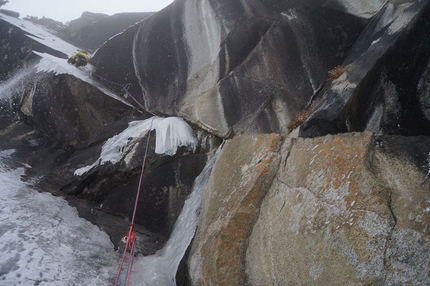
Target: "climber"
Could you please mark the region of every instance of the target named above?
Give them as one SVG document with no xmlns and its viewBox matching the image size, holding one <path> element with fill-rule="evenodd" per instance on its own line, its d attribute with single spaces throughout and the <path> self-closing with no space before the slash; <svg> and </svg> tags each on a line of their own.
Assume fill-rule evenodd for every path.
<svg viewBox="0 0 430 286">
<path fill-rule="evenodd" d="M 76 52 L 75 52 L 73 56 L 72 56 L 68 59 L 68 63 L 71 64 L 75 65 L 77 67 L 88 65 L 87 64 L 89 60 L 89 57 L 86 51 L 78 51 Z"/>
</svg>

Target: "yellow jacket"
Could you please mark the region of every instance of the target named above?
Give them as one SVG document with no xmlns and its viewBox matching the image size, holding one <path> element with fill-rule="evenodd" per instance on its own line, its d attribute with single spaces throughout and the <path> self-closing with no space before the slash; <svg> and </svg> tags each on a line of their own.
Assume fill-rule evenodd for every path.
<svg viewBox="0 0 430 286">
<path fill-rule="evenodd" d="M 86 60 L 88 62 L 90 58 L 89 57 L 87 53 L 83 51 L 78 51 L 74 53 L 73 57 L 75 57 L 79 55 L 84 57 Z"/>
</svg>

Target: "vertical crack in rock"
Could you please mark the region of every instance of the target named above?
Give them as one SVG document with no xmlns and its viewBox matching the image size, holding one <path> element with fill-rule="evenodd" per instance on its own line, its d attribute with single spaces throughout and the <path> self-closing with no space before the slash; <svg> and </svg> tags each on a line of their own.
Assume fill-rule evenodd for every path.
<svg viewBox="0 0 430 286">
<path fill-rule="evenodd" d="M 279 163 L 279 157 L 278 152 L 280 139 L 278 135 L 271 134 L 257 136 L 241 135 L 227 141 L 213 169 L 210 181 L 204 196 L 202 208 L 202 217 L 190 255 L 190 271 L 193 283 L 207 283 L 215 285 L 242 285 L 246 282 L 245 265 L 245 257 L 249 242 L 249 236 L 258 217 L 261 203 L 278 169 Z"/>
<path fill-rule="evenodd" d="M 384 266 L 387 270 L 391 268 L 391 263 L 389 259 L 389 255 L 388 251 L 391 241 L 392 241 L 393 233 L 398 221 L 393 211 L 392 206 L 392 192 L 390 189 L 387 204 L 388 208 L 390 211 L 394 222 L 391 227 L 388 235 L 386 241 L 384 249 L 383 258 L 383 262 Z M 385 277 L 384 282 L 386 282 L 387 278 L 390 273 L 391 272 L 387 271 L 385 273 Z"/>
</svg>

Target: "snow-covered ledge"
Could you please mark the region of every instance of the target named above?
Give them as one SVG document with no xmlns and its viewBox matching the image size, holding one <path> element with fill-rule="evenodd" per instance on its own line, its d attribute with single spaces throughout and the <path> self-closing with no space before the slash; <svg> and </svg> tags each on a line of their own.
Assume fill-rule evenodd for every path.
<svg viewBox="0 0 430 286">
<path fill-rule="evenodd" d="M 155 151 L 157 154 L 174 155 L 179 147 L 186 146 L 189 150 L 194 151 L 197 145 L 197 141 L 193 134 L 192 128 L 181 118 L 177 117 L 159 118 L 161 117 L 153 117 L 145 120 L 135 121 L 130 122 L 128 127 L 123 132 L 112 137 L 106 141 L 102 148 L 101 155 L 93 164 L 77 169 L 74 173 L 75 175 L 80 176 L 97 166 L 102 165 L 107 162 L 115 163 L 119 162 L 126 152 L 128 143 L 133 139 L 141 136 L 150 130 L 156 130 L 156 146 Z"/>
</svg>

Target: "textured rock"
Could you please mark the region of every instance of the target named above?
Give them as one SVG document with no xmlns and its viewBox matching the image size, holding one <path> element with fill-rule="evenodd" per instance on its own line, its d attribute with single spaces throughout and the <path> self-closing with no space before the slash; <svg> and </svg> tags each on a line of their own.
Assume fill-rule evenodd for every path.
<svg viewBox="0 0 430 286">
<path fill-rule="evenodd" d="M 430 168 L 429 161 L 430 141 L 428 137 L 417 137 L 383 136 L 377 138 L 379 149 L 375 157 L 376 175 L 382 179 L 391 193 L 390 206 L 397 226 L 392 231 L 385 255 L 387 271 L 386 284 L 393 285 L 407 284 L 420 285 L 430 284 L 430 181 L 429 176 Z"/>
<path fill-rule="evenodd" d="M 52 138 L 55 138 L 64 144 L 79 148 L 81 142 L 86 140 L 97 130 L 106 124 L 114 121 L 127 114 L 132 114 L 132 108 L 113 98 L 104 94 L 97 88 L 70 75 L 57 75 L 42 73 L 34 74 L 32 72 L 22 84 L 21 90 L 16 86 L 17 93 L 14 94 L 15 100 L 21 100 L 19 107 L 23 119 L 32 126 L 44 132 Z"/>
<path fill-rule="evenodd" d="M 429 100 L 428 83 L 430 47 L 430 24 L 428 20 L 430 16 L 430 1 L 388 1 L 384 8 L 380 10 L 356 42 L 349 55 L 342 64 L 348 69 L 338 78 L 327 84 L 319 94 L 320 100 L 310 117 L 301 128 L 299 136 L 312 137 L 351 131 L 369 131 L 386 134 L 396 134 L 408 136 L 429 135 L 430 125 L 428 114 L 428 104 Z"/>
<path fill-rule="evenodd" d="M 144 231 L 158 232 L 144 253 L 153 252 L 169 234 L 193 182 L 219 138 L 229 138 L 213 170 L 203 203 L 199 228 L 182 266 L 188 270 L 190 283 L 196 285 L 429 285 L 430 159 L 430 109 L 430 1 L 369 0 L 365 1 L 343 0 L 176 0 L 168 7 L 112 38 L 100 48 L 92 60 L 96 74 L 108 80 L 100 84 L 121 94 L 125 83 L 132 83 L 128 90 L 149 109 L 164 114 L 183 116 L 193 124 L 202 146 L 207 137 L 213 144 L 194 153 L 182 149 L 173 157 L 153 155 L 149 157 L 137 218 Z M 123 233 L 109 224 L 121 225 L 130 216 L 141 167 L 146 135 L 132 140 L 120 162 L 97 167 L 82 176 L 74 176 L 74 171 L 97 160 L 104 141 L 125 128 L 130 120 L 140 119 L 133 110 L 104 95 L 100 90 L 69 75 L 35 74 L 29 71 L 25 87 L 16 77 L 15 96 L 2 92 L 0 127 L 1 148 L 16 148 L 11 164 L 27 163 L 30 167 L 24 179 L 43 177 L 36 187 L 74 197 L 82 215 L 106 229 L 116 244 Z M 34 49 L 62 57 L 67 56 L 30 40 L 20 29 L 0 20 L 1 44 L 0 81 L 9 76 L 11 71 L 35 59 L 28 53 Z M 337 65 L 345 67 L 337 78 L 326 79 Z M 313 138 L 281 139 L 294 127 L 296 135 Z M 411 138 L 393 135 L 425 135 Z"/>
<path fill-rule="evenodd" d="M 281 163 L 281 167 L 261 207 L 260 215 L 251 235 L 246 258 L 246 271 L 249 285 L 346 285 L 371 285 L 428 284 L 430 280 L 428 271 L 430 246 L 428 226 L 429 212 L 430 186 L 427 180 L 423 181 L 428 170 L 422 167 L 429 151 L 428 138 L 413 139 L 385 137 L 374 140 L 371 133 L 321 137 L 313 139 L 297 139 L 285 144 L 283 153 L 288 154 Z M 405 152 L 408 144 L 415 147 L 416 152 Z M 400 141 L 404 144 L 392 144 Z"/>
<path fill-rule="evenodd" d="M 189 261 L 191 278 L 193 285 L 241 285 L 245 282 L 244 267 L 245 250 L 248 243 L 248 238 L 258 213 L 260 204 L 276 172 L 279 161 L 278 151 L 279 143 L 279 135 L 272 134 L 255 136 L 243 135 L 237 136 L 233 139 L 226 142 L 213 168 L 210 180 L 203 199 L 201 219 L 192 247 Z"/>
<path fill-rule="evenodd" d="M 202 1 L 189 0 L 175 2 L 167 8 L 116 36 L 97 51 L 93 60 L 99 74 L 116 82 L 128 82 L 132 84 L 131 92 L 149 109 L 163 113 L 182 116 L 213 134 L 226 138 L 236 133 L 286 132 L 288 123 L 306 107 L 313 95 L 325 81 L 327 72 L 345 59 L 353 44 L 365 27 L 367 20 L 356 16 L 337 5 L 306 1 L 309 6 L 303 6 L 294 1 Z"/>
<path fill-rule="evenodd" d="M 125 117 L 103 127 L 88 140 L 81 143 L 82 148 L 75 151 L 71 154 L 66 163 L 52 170 L 39 184 L 45 189 L 59 189 L 61 193 L 78 199 L 91 201 L 95 209 L 127 220 L 131 220 L 137 190 L 142 169 L 142 161 L 144 157 L 149 133 L 145 132 L 138 137 L 130 141 L 123 150 L 123 157 L 115 165 L 109 162 L 96 166 L 87 172 L 79 176 L 75 175 L 75 171 L 80 168 L 91 165 L 99 159 L 103 145 L 107 140 L 125 129 L 130 121 L 146 119 L 141 117 Z M 209 135 L 198 132 L 199 143 L 205 139 L 207 147 L 198 147 L 195 153 L 191 152 L 184 147 L 180 148 L 174 156 L 170 156 L 155 154 L 155 135 L 153 131 L 150 137 L 149 145 L 142 184 L 138 210 L 136 214 L 136 223 L 142 226 L 147 230 L 168 237 L 188 195 L 191 191 L 194 180 L 202 170 L 207 160 L 206 153 L 217 147 L 219 140 Z M 118 238 L 114 243 L 120 242 Z"/>
</svg>

